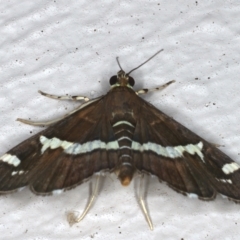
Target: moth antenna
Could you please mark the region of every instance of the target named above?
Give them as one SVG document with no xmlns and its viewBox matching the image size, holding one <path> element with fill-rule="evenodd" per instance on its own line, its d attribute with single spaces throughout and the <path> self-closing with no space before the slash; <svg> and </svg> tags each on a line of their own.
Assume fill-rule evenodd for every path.
<svg viewBox="0 0 240 240">
<path fill-rule="evenodd" d="M 122 67 L 121 66 L 119 61 L 119 57 L 116 57 L 116 60 L 120 69 L 123 71 Z"/>
<path fill-rule="evenodd" d="M 133 69 L 129 72 L 126 74 L 128 75 L 134 71 L 142 66 L 153 58 L 165 49 L 162 49 L 160 50 L 153 55 L 144 62 L 135 68 Z"/>
</svg>

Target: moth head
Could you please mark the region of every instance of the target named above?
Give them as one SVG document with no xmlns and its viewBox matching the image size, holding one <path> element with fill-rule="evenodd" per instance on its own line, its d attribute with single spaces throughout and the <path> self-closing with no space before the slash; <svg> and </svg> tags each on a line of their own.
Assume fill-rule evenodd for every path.
<svg viewBox="0 0 240 240">
<path fill-rule="evenodd" d="M 127 73 L 123 70 L 120 64 L 118 56 L 116 59 L 118 64 L 118 65 L 121 70 L 117 73 L 117 75 L 111 77 L 109 81 L 111 86 L 111 88 L 120 87 L 127 87 L 131 88 L 133 87 L 135 83 L 134 79 L 130 76 L 130 73 L 131 73 L 139 68 L 156 56 L 158 54 L 164 50 L 162 49 L 161 49 L 141 64 L 138 66 L 134 68 L 129 72 Z"/>
<path fill-rule="evenodd" d="M 117 75 L 111 77 L 109 81 L 110 84 L 112 88 L 116 87 L 123 86 L 131 88 L 134 86 L 135 82 L 133 78 L 127 74 L 122 70 L 120 70 L 117 74 Z"/>
</svg>

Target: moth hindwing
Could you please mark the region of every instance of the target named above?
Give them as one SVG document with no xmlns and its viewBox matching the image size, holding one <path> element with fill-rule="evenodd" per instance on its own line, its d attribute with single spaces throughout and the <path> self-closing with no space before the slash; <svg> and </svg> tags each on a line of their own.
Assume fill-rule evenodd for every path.
<svg viewBox="0 0 240 240">
<path fill-rule="evenodd" d="M 78 96 L 74 97 L 60 97 L 40 92 L 42 95 L 52 98 L 72 100 L 85 100 L 81 106 L 64 118 L 46 123 L 49 127 L 21 143 L 0 157 L 0 193 L 9 193 L 28 185 L 34 193 L 44 195 L 52 193 L 59 193 L 65 190 L 75 187 L 96 173 L 103 171 L 116 172 L 123 186 L 129 185 L 135 173 L 147 173 L 157 176 L 160 180 L 165 182 L 176 191 L 192 197 L 197 197 L 203 200 L 213 200 L 218 193 L 236 202 L 240 202 L 240 166 L 218 149 L 165 114 L 138 96 L 151 90 L 145 90 L 133 91 L 134 79 L 129 75 L 132 71 L 126 73 L 121 69 L 116 76 L 110 78 L 111 87 L 108 93 L 101 97 L 91 100 L 85 97 Z M 42 125 L 43 123 L 34 123 L 19 118 L 22 122 L 34 125 Z M 154 90 L 162 89 L 175 81 L 171 81 L 166 84 Z M 148 219 L 148 213 L 144 214 Z"/>
</svg>

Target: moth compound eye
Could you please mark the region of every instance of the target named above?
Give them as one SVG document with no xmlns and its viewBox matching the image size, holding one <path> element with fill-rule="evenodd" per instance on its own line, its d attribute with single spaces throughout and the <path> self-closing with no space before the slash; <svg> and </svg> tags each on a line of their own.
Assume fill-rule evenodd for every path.
<svg viewBox="0 0 240 240">
<path fill-rule="evenodd" d="M 118 79 L 117 76 L 112 76 L 109 81 L 109 82 L 111 86 L 117 83 Z"/>
<path fill-rule="evenodd" d="M 130 86 L 134 86 L 135 82 L 133 78 L 129 76 L 129 77 L 128 81 Z"/>
</svg>

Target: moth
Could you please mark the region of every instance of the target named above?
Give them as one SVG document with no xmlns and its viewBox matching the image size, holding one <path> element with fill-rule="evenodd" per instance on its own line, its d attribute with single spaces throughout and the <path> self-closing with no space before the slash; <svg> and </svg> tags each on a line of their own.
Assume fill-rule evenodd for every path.
<svg viewBox="0 0 240 240">
<path fill-rule="evenodd" d="M 50 125 L 46 129 L 24 141 L 0 157 L 0 193 L 11 193 L 26 186 L 30 187 L 31 191 L 39 195 L 56 194 L 75 187 L 87 180 L 95 174 L 105 172 L 115 172 L 123 186 L 129 185 L 135 173 L 155 175 L 159 180 L 167 183 L 169 187 L 187 196 L 207 200 L 213 200 L 218 193 L 227 198 L 236 202 L 240 202 L 240 166 L 212 144 L 208 142 L 156 108 L 138 96 L 150 91 L 161 90 L 173 83 L 173 80 L 155 89 L 144 89 L 137 91 L 133 91 L 134 81 L 130 74 L 158 54 L 161 50 L 146 61 L 126 74 L 117 59 L 120 70 L 117 75 L 110 78 L 111 88 L 106 95 L 90 100 L 86 97 L 80 96 L 58 96 L 40 92 L 44 96 L 56 99 L 71 100 L 84 100 L 83 104 L 65 117 L 47 122 L 33 122 L 22 119 L 17 119 L 24 123 L 34 125 Z M 97 194 L 98 180 L 90 201 L 84 212 L 79 218 L 71 216 L 71 221 L 79 221 L 85 216 Z M 152 225 L 143 197 L 140 195 L 140 201 L 143 212 L 151 229 Z"/>
</svg>

